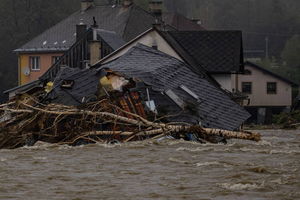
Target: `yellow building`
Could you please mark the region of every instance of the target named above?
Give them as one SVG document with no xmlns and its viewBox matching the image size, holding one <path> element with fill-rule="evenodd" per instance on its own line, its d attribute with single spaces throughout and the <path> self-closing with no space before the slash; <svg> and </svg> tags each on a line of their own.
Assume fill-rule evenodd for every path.
<svg viewBox="0 0 300 200">
<path fill-rule="evenodd" d="M 48 70 L 59 58 L 63 53 L 54 52 L 52 53 L 33 53 L 19 52 L 18 55 L 18 81 L 19 85 L 23 85 L 25 84 L 36 80 Z"/>
</svg>

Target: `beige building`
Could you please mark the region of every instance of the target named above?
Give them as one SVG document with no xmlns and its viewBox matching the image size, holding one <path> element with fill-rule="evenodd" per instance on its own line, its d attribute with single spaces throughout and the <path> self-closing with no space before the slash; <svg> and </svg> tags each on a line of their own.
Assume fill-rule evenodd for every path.
<svg viewBox="0 0 300 200">
<path fill-rule="evenodd" d="M 298 85 L 291 81 L 261 67 L 253 63 L 249 62 L 245 62 L 245 70 L 243 75 L 238 75 L 238 82 L 237 89 L 248 96 L 248 100 L 244 102 L 244 105 L 248 111 L 252 114 L 252 119 L 249 121 L 260 123 L 266 123 L 271 122 L 271 118 L 273 114 L 276 114 L 285 110 L 289 110 L 292 104 L 292 88 Z"/>
</svg>

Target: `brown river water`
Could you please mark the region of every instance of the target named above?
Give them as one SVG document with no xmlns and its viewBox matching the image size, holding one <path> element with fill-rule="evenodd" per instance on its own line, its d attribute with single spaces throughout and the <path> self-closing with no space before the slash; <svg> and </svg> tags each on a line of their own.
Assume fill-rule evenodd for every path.
<svg viewBox="0 0 300 200">
<path fill-rule="evenodd" d="M 0 150 L 0 199 L 11 200 L 20 199 L 24 200 L 61 199 L 81 200 L 90 199 L 202 199 L 218 199 L 222 200 L 247 199 L 261 200 L 272 199 L 295 200 L 300 198 L 300 131 L 267 130 L 269 131 L 259 131 L 264 135 L 262 141 L 257 143 L 248 141 L 230 140 L 227 145 L 199 144 L 190 142 L 171 140 L 138 142 L 118 145 L 104 145 L 98 144 L 75 147 L 51 145 L 40 143 L 33 147 L 26 147 L 14 150 Z"/>
</svg>

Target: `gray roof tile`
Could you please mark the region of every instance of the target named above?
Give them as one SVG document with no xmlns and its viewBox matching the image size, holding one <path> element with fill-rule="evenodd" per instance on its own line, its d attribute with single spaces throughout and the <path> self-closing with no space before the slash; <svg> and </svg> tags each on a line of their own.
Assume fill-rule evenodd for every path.
<svg viewBox="0 0 300 200">
<path fill-rule="evenodd" d="M 155 21 L 155 17 L 150 13 L 135 5 L 125 8 L 121 5 L 113 5 L 108 4 L 104 5 L 98 5 L 88 9 L 84 12 L 78 11 L 68 17 L 25 44 L 14 51 L 65 51 L 74 44 L 76 37 L 76 25 L 82 22 L 83 23 L 88 25 L 89 28 L 93 23 L 93 18 L 94 16 L 100 29 L 111 31 L 116 33 L 122 39 L 127 42 L 134 38 L 140 34 L 151 28 Z M 200 26 L 185 17 L 178 14 L 164 13 L 163 16 L 163 20 L 174 28 L 178 28 L 178 30 L 199 30 Z M 117 48 L 115 45 L 113 48 Z"/>
<path fill-rule="evenodd" d="M 216 128 L 221 128 L 230 130 L 237 129 L 250 115 L 240 106 L 233 101 L 221 90 L 213 85 L 204 78 L 192 72 L 186 64 L 166 54 L 145 46 L 143 45 L 139 45 L 134 47 L 121 57 L 102 66 L 100 69 L 107 68 L 120 72 L 130 77 L 138 78 L 147 84 L 152 86 L 152 89 L 158 92 L 162 92 L 170 89 L 180 97 L 186 101 L 190 101 L 196 103 L 190 96 L 179 87 L 182 84 L 186 86 L 199 96 L 202 101 L 197 108 L 200 117 L 204 126 Z M 196 119 L 194 115 L 189 114 L 186 120 L 195 123 Z M 178 119 L 183 120 L 182 115 Z"/>
<path fill-rule="evenodd" d="M 108 31 L 101 29 L 97 29 L 97 33 L 110 47 L 114 50 L 115 50 L 119 48 L 125 44 L 126 42 L 118 35 L 114 32 L 112 31 Z"/>
<path fill-rule="evenodd" d="M 68 17 L 49 29 L 44 32 L 15 51 L 37 50 L 40 51 L 47 51 L 52 50 L 56 51 L 60 50 L 64 51 L 74 44 L 76 37 L 76 25 L 82 22 L 90 27 L 93 23 L 93 18 L 94 16 L 100 29 L 116 32 L 115 33 L 120 36 L 126 41 L 130 40 L 151 27 L 155 20 L 155 18 L 151 15 L 142 9 L 135 5 L 125 8 L 121 6 L 103 5 L 93 7 L 82 13 L 83 12 L 78 11 Z"/>
<path fill-rule="evenodd" d="M 191 59 L 199 67 L 204 68 L 207 72 L 212 73 L 223 73 L 240 72 L 244 70 L 243 60 L 242 37 L 241 31 L 164 31 L 166 32 L 161 32 L 164 36 L 177 51 L 186 53 L 182 55 L 189 62 Z"/>
</svg>

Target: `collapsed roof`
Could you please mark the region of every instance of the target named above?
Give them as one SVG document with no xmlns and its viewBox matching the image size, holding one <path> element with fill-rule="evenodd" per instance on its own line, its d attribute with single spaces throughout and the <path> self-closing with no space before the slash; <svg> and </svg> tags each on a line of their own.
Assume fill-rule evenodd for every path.
<svg viewBox="0 0 300 200">
<path fill-rule="evenodd" d="M 183 116 L 179 116 L 182 121 L 193 123 L 201 122 L 202 126 L 232 130 L 237 129 L 244 121 L 250 117 L 250 114 L 232 100 L 220 89 L 213 85 L 205 78 L 191 71 L 187 64 L 179 60 L 164 53 L 143 45 L 139 44 L 120 57 L 108 63 L 101 66 L 99 70 L 106 68 L 124 74 L 129 77 L 139 79 L 146 84 L 151 86 L 153 90 L 170 98 L 175 102 L 175 106 L 169 106 L 170 102 L 166 102 L 161 98 L 156 97 L 155 93 L 153 97 L 158 99 L 157 103 L 164 107 L 164 106 L 174 113 L 178 113 L 178 106 L 182 101 L 186 106 L 191 105 L 196 106 L 196 113 Z"/>
</svg>

